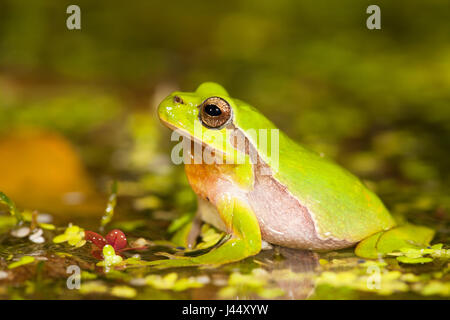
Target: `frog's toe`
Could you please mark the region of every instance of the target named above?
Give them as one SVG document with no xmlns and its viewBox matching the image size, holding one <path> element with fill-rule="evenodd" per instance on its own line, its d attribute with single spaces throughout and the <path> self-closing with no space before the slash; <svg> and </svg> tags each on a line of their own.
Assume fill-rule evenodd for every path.
<svg viewBox="0 0 450 320">
<path fill-rule="evenodd" d="M 162 254 L 165 256 L 169 257 L 169 259 L 157 260 L 149 262 L 148 265 L 154 268 L 159 269 L 176 268 L 181 267 L 198 266 L 198 263 L 187 257 L 175 256 L 176 255 L 166 254 Z"/>
<path fill-rule="evenodd" d="M 217 267 L 225 263 L 230 262 L 225 258 L 221 259 L 217 259 L 213 251 L 212 256 L 211 253 L 193 257 L 184 256 L 176 255 L 164 252 L 160 252 L 158 255 L 167 257 L 168 259 L 157 260 L 149 262 L 148 265 L 154 268 L 161 269 L 183 267 L 194 267 L 194 266 L 211 268 L 209 267 Z"/>
<path fill-rule="evenodd" d="M 182 260 L 183 259 L 187 259 L 187 257 L 179 255 L 172 254 L 165 252 L 159 252 L 157 253 L 156 254 L 156 255 L 165 257 L 169 259 L 178 259 Z M 162 261 L 164 261 L 163 259 Z"/>
</svg>

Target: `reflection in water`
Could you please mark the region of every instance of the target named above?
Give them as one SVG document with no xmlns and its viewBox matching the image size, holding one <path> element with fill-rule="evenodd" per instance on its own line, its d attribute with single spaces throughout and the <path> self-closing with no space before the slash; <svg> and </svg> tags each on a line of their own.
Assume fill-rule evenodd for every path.
<svg viewBox="0 0 450 320">
<path fill-rule="evenodd" d="M 277 246 L 273 248 L 275 249 L 262 251 L 257 257 L 263 267 L 270 274 L 270 281 L 274 283 L 276 287 L 281 289 L 286 293 L 282 296 L 277 297 L 277 299 L 291 299 L 296 300 L 307 299 L 314 291 L 315 286 L 314 277 L 314 273 L 319 264 L 318 260 L 318 255 L 312 251 L 286 248 Z"/>
</svg>

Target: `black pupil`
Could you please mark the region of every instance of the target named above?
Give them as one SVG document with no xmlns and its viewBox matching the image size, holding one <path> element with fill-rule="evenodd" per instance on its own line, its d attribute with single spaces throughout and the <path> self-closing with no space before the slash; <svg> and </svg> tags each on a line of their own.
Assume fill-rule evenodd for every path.
<svg viewBox="0 0 450 320">
<path fill-rule="evenodd" d="M 213 116 L 219 116 L 222 112 L 218 106 L 210 104 L 212 105 L 206 105 L 204 109 L 204 110 L 208 115 Z"/>
</svg>

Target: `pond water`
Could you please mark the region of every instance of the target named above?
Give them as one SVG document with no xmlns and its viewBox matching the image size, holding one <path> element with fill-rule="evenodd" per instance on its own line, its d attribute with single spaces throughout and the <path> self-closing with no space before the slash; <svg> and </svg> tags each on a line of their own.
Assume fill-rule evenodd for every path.
<svg viewBox="0 0 450 320">
<path fill-rule="evenodd" d="M 159 124 L 155 113 L 138 108 L 126 113 L 126 122 L 109 117 L 94 125 L 100 128 L 82 138 L 68 134 L 64 136 L 55 129 L 22 126 L 3 135 L 0 141 L 0 165 L 11 170 L 3 176 L 3 190 L 15 203 L 26 221 L 20 226 L 14 226 L 15 220 L 9 215 L 7 206 L 2 206 L 0 246 L 0 297 L 11 299 L 31 298 L 50 299 L 259 299 L 338 299 L 447 298 L 449 294 L 448 256 L 434 257 L 431 262 L 414 264 L 401 263 L 393 256 L 375 260 L 364 260 L 355 256 L 352 249 L 318 253 L 272 246 L 259 254 L 243 261 L 214 268 L 194 268 L 159 270 L 144 263 L 161 258 L 159 252 L 183 254 L 183 249 L 170 242 L 173 238 L 174 221 L 182 221 L 181 216 L 195 212 L 196 199 L 186 180 L 182 167 L 173 165 L 169 157 L 171 144 L 167 142 L 169 132 Z M 444 196 L 431 187 L 432 192 L 425 193 L 422 187 L 406 183 L 392 174 L 388 179 L 368 182 L 388 203 L 397 219 L 428 225 L 438 231 L 433 243 L 448 243 L 448 229 L 447 210 L 440 201 Z M 122 263 L 107 267 L 101 266 L 102 256 L 95 253 L 96 245 L 84 242 L 80 232 L 93 231 L 104 237 L 113 229 L 120 229 L 127 238 L 127 247 L 138 249 L 122 251 Z M 208 248 L 221 238 L 221 234 L 211 227 L 204 225 L 199 248 Z M 375 162 L 375 171 L 380 164 L 376 154 L 354 151 L 355 159 L 349 161 Z M 379 137 L 382 143 L 389 145 L 403 139 L 404 132 L 388 132 Z M 98 97 L 87 95 L 84 101 L 97 101 Z M 73 275 L 81 273 L 79 287 Z M 117 181 L 118 191 L 111 187 L 113 179 Z M 34 113 L 33 107 L 27 107 L 24 112 Z M 112 218 L 103 228 L 101 222 Z M 111 215 L 105 219 L 107 206 Z M 104 99 L 117 99 L 113 94 Z M 77 94 L 70 102 L 80 99 Z M 86 118 L 95 117 L 86 113 Z"/>
</svg>

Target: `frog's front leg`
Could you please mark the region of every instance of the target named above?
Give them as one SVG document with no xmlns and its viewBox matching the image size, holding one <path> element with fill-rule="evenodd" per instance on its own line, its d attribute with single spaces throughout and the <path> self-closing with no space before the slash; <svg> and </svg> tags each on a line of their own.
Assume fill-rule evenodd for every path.
<svg viewBox="0 0 450 320">
<path fill-rule="evenodd" d="M 192 266 L 215 265 L 219 265 L 241 260 L 247 257 L 257 254 L 261 249 L 261 234 L 258 222 L 254 213 L 246 201 L 228 193 L 224 193 L 217 202 L 217 209 L 223 222 L 232 236 L 224 243 L 218 247 L 214 248 L 205 254 L 193 257 L 169 255 L 167 255 L 170 259 L 149 262 L 149 265 L 161 268 Z"/>
<path fill-rule="evenodd" d="M 186 247 L 190 249 L 194 248 L 196 244 L 196 240 L 200 234 L 202 223 L 201 217 L 197 214 L 196 214 L 193 219 L 191 223 L 190 229 L 186 239 Z"/>
</svg>

